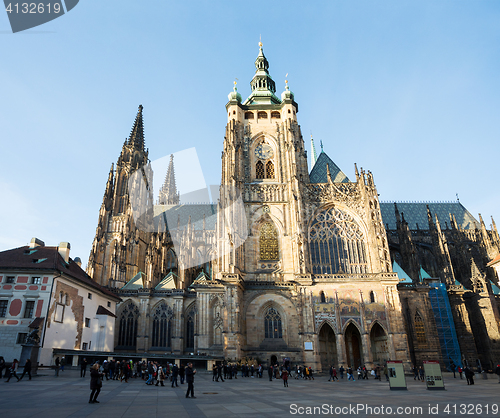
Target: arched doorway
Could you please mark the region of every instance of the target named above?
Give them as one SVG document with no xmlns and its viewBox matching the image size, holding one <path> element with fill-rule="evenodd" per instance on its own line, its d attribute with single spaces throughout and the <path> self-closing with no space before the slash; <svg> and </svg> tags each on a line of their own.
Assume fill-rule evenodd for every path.
<svg viewBox="0 0 500 418">
<path fill-rule="evenodd" d="M 370 334 L 370 339 L 372 356 L 374 364 L 383 365 L 385 361 L 389 360 L 389 355 L 388 338 L 386 333 L 377 321 L 372 327 Z"/>
<path fill-rule="evenodd" d="M 351 322 L 347 327 L 344 334 L 345 336 L 345 341 L 347 360 L 347 367 L 352 366 L 350 367 L 356 368 L 362 365 L 362 349 L 361 336 L 359 331 L 357 327 Z"/>
<path fill-rule="evenodd" d="M 319 347 L 322 370 L 323 372 L 328 371 L 330 366 L 333 365 L 337 366 L 338 358 L 337 360 L 336 338 L 334 332 L 329 324 L 324 323 L 321 328 L 319 334 Z"/>
<path fill-rule="evenodd" d="M 272 366 L 275 366 L 273 365 L 277 364 L 277 357 L 276 355 L 272 355 L 270 361 Z"/>
</svg>

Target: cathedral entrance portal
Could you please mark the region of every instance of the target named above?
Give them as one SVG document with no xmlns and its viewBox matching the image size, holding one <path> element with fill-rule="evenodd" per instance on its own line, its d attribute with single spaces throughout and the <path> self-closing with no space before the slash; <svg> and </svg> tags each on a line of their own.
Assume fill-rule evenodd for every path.
<svg viewBox="0 0 500 418">
<path fill-rule="evenodd" d="M 319 334 L 319 347 L 322 370 L 323 372 L 328 371 L 331 365 L 337 366 L 338 358 L 337 360 L 336 338 L 334 332 L 329 324 L 324 323 L 321 328 Z"/>
<path fill-rule="evenodd" d="M 347 367 L 352 367 L 354 369 L 362 365 L 362 353 L 361 336 L 357 327 L 351 322 L 345 330 L 345 340 L 347 360 Z"/>
<path fill-rule="evenodd" d="M 276 355 L 272 355 L 270 361 L 272 366 L 276 365 L 277 363 L 277 357 Z"/>
<path fill-rule="evenodd" d="M 389 360 L 389 355 L 388 338 L 386 333 L 382 327 L 377 323 L 375 323 L 372 328 L 370 335 L 371 350 L 374 364 L 383 365 L 385 361 Z"/>
</svg>

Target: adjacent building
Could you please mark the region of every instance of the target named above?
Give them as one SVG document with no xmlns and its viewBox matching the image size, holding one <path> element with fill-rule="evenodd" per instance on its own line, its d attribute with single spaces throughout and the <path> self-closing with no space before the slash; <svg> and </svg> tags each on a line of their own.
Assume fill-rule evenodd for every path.
<svg viewBox="0 0 500 418">
<path fill-rule="evenodd" d="M 38 357 L 39 365 L 53 365 L 53 349 L 75 350 L 84 352 L 105 351 L 112 351 L 114 347 L 115 311 L 120 298 L 110 291 L 94 282 L 81 268 L 79 258 L 74 260 L 69 257 L 70 244 L 64 241 L 56 247 L 47 247 L 40 239 L 33 238 L 28 246 L 22 247 L 0 252 L 0 354 L 8 361 L 21 358 L 22 349 L 28 336 L 37 330 L 35 339 L 40 347 Z"/>
</svg>

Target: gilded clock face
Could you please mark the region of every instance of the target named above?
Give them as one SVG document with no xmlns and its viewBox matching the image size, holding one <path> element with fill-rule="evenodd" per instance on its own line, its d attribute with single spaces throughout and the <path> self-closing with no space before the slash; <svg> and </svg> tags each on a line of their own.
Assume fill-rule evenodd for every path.
<svg viewBox="0 0 500 418">
<path fill-rule="evenodd" d="M 269 159 L 273 157 L 273 151 L 271 146 L 267 144 L 261 144 L 256 147 L 255 152 L 256 157 L 263 160 Z"/>
</svg>

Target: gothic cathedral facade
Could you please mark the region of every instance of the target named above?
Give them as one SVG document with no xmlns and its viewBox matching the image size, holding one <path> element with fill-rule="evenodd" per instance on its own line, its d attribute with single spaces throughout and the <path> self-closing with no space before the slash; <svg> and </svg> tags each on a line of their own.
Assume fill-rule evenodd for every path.
<svg viewBox="0 0 500 418">
<path fill-rule="evenodd" d="M 192 353 L 219 359 L 255 358 L 267 364 L 288 359 L 294 364 L 305 364 L 319 370 L 335 365 L 376 367 L 391 359 L 410 363 L 408 329 L 398 288 L 400 279 L 393 269 L 394 252 L 388 240 L 373 175 L 355 167 L 355 180 L 351 181 L 325 154 L 321 154 L 310 172 L 304 142 L 297 119 L 298 106 L 288 85 L 278 98 L 275 84 L 269 73 L 269 64 L 260 45 L 250 95 L 244 102 L 235 87 L 226 106 L 227 122 L 222 155 L 222 173 L 219 199 L 216 204 L 198 205 L 183 204 L 176 188 L 174 162 L 171 158 L 166 178 L 153 211 L 156 219 L 166 210 L 178 210 L 186 216 L 185 229 L 145 231 L 137 226 L 132 212 L 128 182 L 133 172 L 148 164 L 148 152 L 145 148 L 141 105 L 129 138 L 124 144 L 115 169 L 110 171 L 87 271 L 96 282 L 111 289 L 123 299 L 117 311 L 115 350 L 133 353 L 169 354 L 178 358 Z M 230 204 L 234 199 L 234 191 L 239 192 L 246 230 L 233 232 Z M 180 242 L 190 250 L 179 255 L 173 242 Z"/>
</svg>

